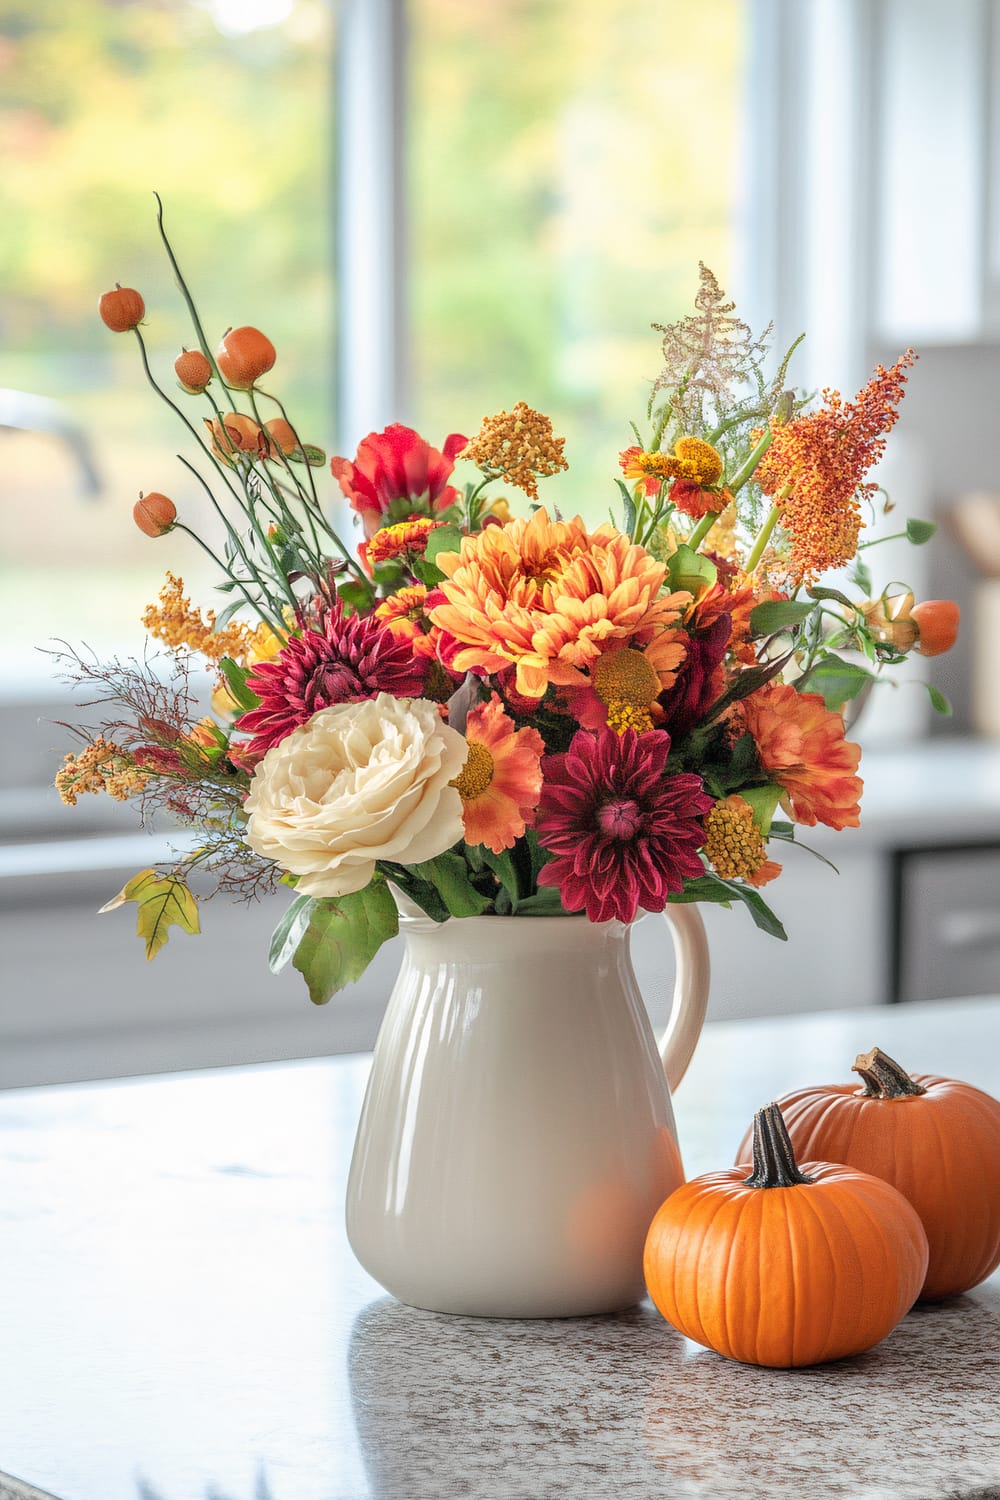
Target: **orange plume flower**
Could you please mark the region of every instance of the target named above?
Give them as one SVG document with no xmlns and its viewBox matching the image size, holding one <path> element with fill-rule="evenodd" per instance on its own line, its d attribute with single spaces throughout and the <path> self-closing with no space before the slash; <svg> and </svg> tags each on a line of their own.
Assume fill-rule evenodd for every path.
<svg viewBox="0 0 1000 1500">
<path fill-rule="evenodd" d="M 791 536 L 791 563 L 803 581 L 812 581 L 828 569 L 839 567 L 855 556 L 862 519 L 860 498 L 874 492 L 877 486 L 864 478 L 884 453 L 886 436 L 897 420 L 906 381 L 905 371 L 917 357 L 910 349 L 887 371 L 882 365 L 853 402 L 844 402 L 838 391 L 823 390 L 824 408 L 775 427 L 772 443 L 754 474 L 764 494 L 781 499 L 781 520 Z"/>
</svg>

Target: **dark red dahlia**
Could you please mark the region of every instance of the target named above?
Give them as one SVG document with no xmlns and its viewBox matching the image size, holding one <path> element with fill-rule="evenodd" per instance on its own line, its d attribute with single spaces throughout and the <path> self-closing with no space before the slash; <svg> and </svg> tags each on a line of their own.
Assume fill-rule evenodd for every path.
<svg viewBox="0 0 1000 1500">
<path fill-rule="evenodd" d="M 410 509 L 429 514 L 445 509 L 459 499 L 459 492 L 448 483 L 457 456 L 468 443 L 464 436 L 453 434 L 446 438 L 442 452 L 430 446 L 413 430 L 401 424 L 392 424 L 380 433 L 371 433 L 360 442 L 354 463 L 341 457 L 333 457 L 330 463 L 331 471 L 354 510 L 362 515 L 366 537 L 371 537 L 386 521 L 392 502 L 401 500 L 410 502 Z"/>
<path fill-rule="evenodd" d="M 355 615 L 345 618 L 341 605 L 325 613 L 320 630 L 305 628 L 300 636 L 292 636 L 273 660 L 257 664 L 247 686 L 261 699 L 260 707 L 241 715 L 234 727 L 254 737 L 247 749 L 251 760 L 276 744 L 322 709 L 341 703 L 373 698 L 383 691 L 402 698 L 422 695 L 427 663 L 414 658 L 410 644 L 369 616 Z"/>
<path fill-rule="evenodd" d="M 701 819 L 714 804 L 697 775 L 686 773 L 668 774 L 665 769 L 671 741 L 667 732 L 626 730 L 620 737 L 614 729 L 577 731 L 567 752 L 543 760 L 544 781 L 536 825 L 540 845 L 555 856 L 539 873 L 539 884 L 559 887 L 563 906 L 569 911 L 584 910 L 591 921 L 633 921 L 639 911 L 662 912 L 670 894 L 681 891 L 685 877 L 699 877 L 704 870 L 697 852 L 705 837 Z"/>
<path fill-rule="evenodd" d="M 670 688 L 661 693 L 658 701 L 664 713 L 664 722 L 673 739 L 678 740 L 695 728 L 711 705 L 720 697 L 725 685 L 722 665 L 732 634 L 732 617 L 728 613 L 720 615 L 705 628 L 691 632 L 685 657 Z"/>
</svg>

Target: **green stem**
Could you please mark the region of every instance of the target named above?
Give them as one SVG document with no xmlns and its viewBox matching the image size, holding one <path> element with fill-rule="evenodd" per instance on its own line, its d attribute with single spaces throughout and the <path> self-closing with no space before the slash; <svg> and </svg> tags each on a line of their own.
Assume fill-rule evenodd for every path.
<svg viewBox="0 0 1000 1500">
<path fill-rule="evenodd" d="M 236 501 L 242 507 L 241 497 L 210 449 L 187 416 L 159 385 L 152 373 L 145 344 L 139 329 L 135 327 L 133 331 L 136 337 L 146 378 L 153 390 L 180 419 L 194 438 L 196 442 L 218 473 Z"/>
<path fill-rule="evenodd" d="M 752 574 L 758 564 L 778 521 L 781 508 L 780 503 L 775 502 L 756 537 L 744 568 L 747 574 Z"/>
<path fill-rule="evenodd" d="M 889 542 L 893 540 L 908 539 L 908 533 L 905 531 L 893 534 L 886 536 L 878 537 L 859 542 L 857 550 L 862 550 L 885 542 Z"/>
<path fill-rule="evenodd" d="M 688 538 L 687 545 L 695 552 L 718 518 L 720 511 L 710 511 L 702 517 Z"/>
<path fill-rule="evenodd" d="M 734 497 L 755 472 L 761 460 L 773 441 L 774 433 L 769 425 L 765 432 L 727 487 Z"/>
<path fill-rule="evenodd" d="M 275 604 L 270 595 L 268 586 L 239 535 L 229 521 L 204 478 L 194 466 L 181 455 L 177 455 L 179 460 L 202 486 L 221 520 L 233 545 L 258 586 L 271 609 L 275 609 Z M 223 563 L 223 570 L 241 590 L 259 615 L 272 629 L 276 629 L 275 620 L 280 622 L 276 633 L 284 633 L 285 626 L 281 616 L 281 609 L 277 608 L 274 617 L 266 616 L 258 603 L 253 601 L 243 586 L 243 582 Z"/>
<path fill-rule="evenodd" d="M 181 271 L 165 229 L 163 219 L 163 205 L 159 194 L 154 192 L 157 208 L 157 221 L 160 237 L 170 261 L 178 287 L 186 304 L 203 353 L 208 360 L 220 385 L 227 389 L 207 340 L 194 302 Z"/>
</svg>

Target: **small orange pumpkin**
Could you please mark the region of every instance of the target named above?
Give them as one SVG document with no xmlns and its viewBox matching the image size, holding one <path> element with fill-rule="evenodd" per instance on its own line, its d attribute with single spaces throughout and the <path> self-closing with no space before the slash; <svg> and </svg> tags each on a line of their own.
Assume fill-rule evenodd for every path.
<svg viewBox="0 0 1000 1500">
<path fill-rule="evenodd" d="M 99 300 L 99 313 L 106 326 L 114 332 L 123 332 L 136 328 L 145 315 L 145 305 L 141 294 L 134 289 L 117 285 L 114 289 L 102 294 Z"/>
<path fill-rule="evenodd" d="M 199 394 L 205 390 L 212 378 L 212 369 L 208 358 L 199 350 L 190 350 L 184 349 L 174 362 L 174 368 L 179 382 L 189 394 Z"/>
<path fill-rule="evenodd" d="M 853 1067 L 864 1083 L 821 1086 L 794 1091 L 778 1099 L 794 1148 L 799 1155 L 838 1161 L 891 1182 L 909 1201 L 922 1219 L 929 1243 L 929 1263 L 920 1299 L 934 1300 L 965 1292 L 983 1280 L 1000 1264 L 1000 1101 L 965 1083 L 933 1075 L 911 1075 L 878 1048 L 858 1056 Z M 749 1134 L 743 1141 L 737 1160 L 748 1160 Z"/>
<path fill-rule="evenodd" d="M 753 1169 L 747 1177 L 746 1166 L 701 1176 L 678 1188 L 660 1207 L 648 1232 L 643 1263 L 649 1293 L 663 1316 L 684 1335 L 730 1358 L 757 1365 L 787 1367 L 816 1364 L 863 1352 L 884 1338 L 910 1308 L 919 1291 L 927 1267 L 927 1240 L 917 1214 L 901 1195 L 879 1178 L 830 1162 L 797 1163 L 776 1102 L 756 1113 L 753 1126 Z"/>
<path fill-rule="evenodd" d="M 259 378 L 273 367 L 276 359 L 276 352 L 273 345 L 260 330 L 248 325 L 234 329 L 229 329 L 223 337 L 216 352 L 216 361 L 223 380 L 230 386 L 236 389 L 247 390 L 253 387 Z"/>
<path fill-rule="evenodd" d="M 177 511 L 173 501 L 159 492 L 151 492 L 147 494 L 141 494 L 133 509 L 133 517 L 137 526 L 148 536 L 156 538 L 164 534 L 172 528 L 176 520 Z"/>
</svg>

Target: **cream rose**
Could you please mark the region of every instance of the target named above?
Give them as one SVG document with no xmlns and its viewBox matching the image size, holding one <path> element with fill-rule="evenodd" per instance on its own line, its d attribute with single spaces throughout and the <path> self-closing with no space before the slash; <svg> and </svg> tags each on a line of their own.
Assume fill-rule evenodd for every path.
<svg viewBox="0 0 1000 1500">
<path fill-rule="evenodd" d="M 463 837 L 462 801 L 452 782 L 464 767 L 468 747 L 464 737 L 442 721 L 437 705 L 425 699 L 399 699 L 383 692 L 372 700 L 343 704 L 322 710 L 268 751 L 254 773 L 245 807 L 249 817 L 245 837 L 252 850 L 298 876 L 297 892 L 316 897 L 344 895 L 366 887 L 380 858 L 413 865 L 441 854 Z"/>
</svg>

